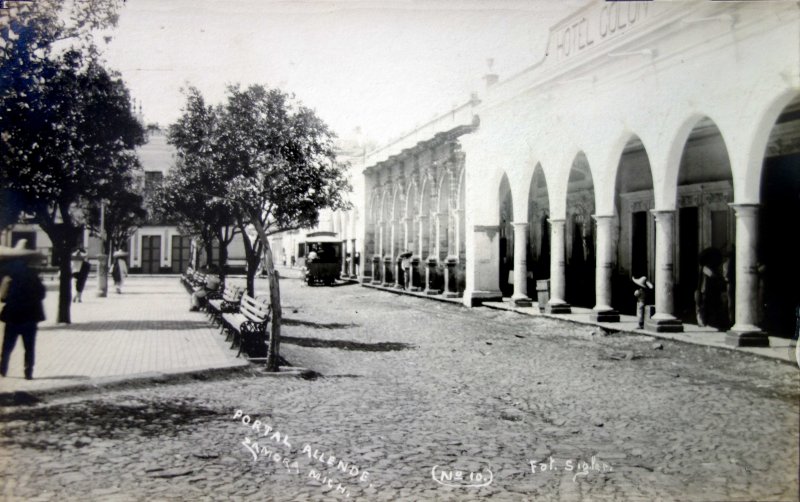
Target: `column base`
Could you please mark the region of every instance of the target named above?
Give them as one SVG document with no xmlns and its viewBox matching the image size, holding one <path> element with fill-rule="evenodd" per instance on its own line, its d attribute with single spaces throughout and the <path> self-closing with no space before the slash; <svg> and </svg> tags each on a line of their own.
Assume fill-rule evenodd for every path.
<svg viewBox="0 0 800 502">
<path fill-rule="evenodd" d="M 526 296 L 522 296 L 516 297 L 512 296 L 512 301 L 516 307 L 531 307 L 533 302 L 532 303 L 532 299 Z"/>
<path fill-rule="evenodd" d="M 441 290 L 435 289 L 425 289 L 424 292 L 424 294 L 432 296 L 441 294 Z"/>
<path fill-rule="evenodd" d="M 673 317 L 659 317 L 657 313 L 655 316 L 645 320 L 644 327 L 645 330 L 660 332 L 683 332 L 684 328 L 681 321 Z"/>
<path fill-rule="evenodd" d="M 766 333 L 760 330 L 755 326 L 746 326 L 738 327 L 734 325 L 726 334 L 725 343 L 732 346 L 739 347 L 770 347 L 769 339 Z"/>
<path fill-rule="evenodd" d="M 549 302 L 545 308 L 545 312 L 551 314 L 571 314 L 571 307 L 568 303 L 561 301 L 557 302 Z"/>
<path fill-rule="evenodd" d="M 464 304 L 470 307 L 475 307 L 480 306 L 485 302 L 497 302 L 502 301 L 502 293 L 498 290 L 476 290 L 472 291 L 465 291 L 463 296 Z"/>
<path fill-rule="evenodd" d="M 409 291 L 414 292 L 420 292 L 424 290 L 420 287 L 418 287 L 414 286 L 409 289 Z"/>
<path fill-rule="evenodd" d="M 614 323 L 620 321 L 620 317 L 619 312 L 613 309 L 604 309 L 602 310 L 593 311 L 590 317 L 594 321 L 599 322 L 603 322 Z"/>
<path fill-rule="evenodd" d="M 459 294 L 457 292 L 447 291 L 442 294 L 442 296 L 445 298 L 458 298 L 459 296 Z"/>
</svg>

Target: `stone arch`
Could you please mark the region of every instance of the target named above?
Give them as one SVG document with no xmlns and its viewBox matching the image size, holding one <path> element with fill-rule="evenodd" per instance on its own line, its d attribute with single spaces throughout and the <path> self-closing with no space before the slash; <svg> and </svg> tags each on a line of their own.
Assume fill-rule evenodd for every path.
<svg viewBox="0 0 800 502">
<path fill-rule="evenodd" d="M 514 219 L 513 197 L 511 188 L 507 174 L 504 171 L 497 192 L 499 210 L 498 213 L 499 235 L 499 278 L 500 290 L 504 296 L 510 297 L 513 292 L 513 286 L 509 280 L 513 272 L 514 250 L 514 232 L 512 223 Z"/>
<path fill-rule="evenodd" d="M 707 281 L 703 266 L 715 274 L 715 281 L 719 283 L 721 271 L 721 255 L 729 251 L 735 240 L 734 231 L 735 225 L 734 214 L 729 205 L 734 199 L 734 184 L 728 147 L 720 129 L 711 118 L 704 116 L 690 123 L 691 127 L 685 134 L 685 141 L 673 176 L 665 187 L 668 192 L 674 179 L 675 202 L 675 242 L 677 261 L 674 267 L 675 289 L 675 315 L 683 321 L 693 323 L 699 322 L 724 330 L 731 326 L 725 308 L 716 294 L 709 296 L 707 300 L 696 301 L 695 292 L 701 289 L 700 280 Z M 706 311 L 706 315 L 698 317 L 700 310 Z"/>
<path fill-rule="evenodd" d="M 750 301 L 736 302 L 737 309 L 742 305 L 755 305 L 754 323 L 774 336 L 793 337 L 796 329 L 795 307 L 800 304 L 800 291 L 797 285 L 800 280 L 800 263 L 797 259 L 800 249 L 797 239 L 787 239 L 787 234 L 797 228 L 800 218 L 800 92 L 795 91 L 791 99 L 785 94 L 771 104 L 765 116 L 774 118 L 767 139 L 761 164 L 759 185 L 758 229 L 754 236 L 742 235 L 757 239 L 756 256 L 750 259 L 757 263 L 757 276 L 749 290 L 742 289 L 743 300 L 750 297 Z M 776 115 L 774 108 L 777 103 L 785 105 Z M 741 294 L 738 285 L 735 293 Z M 742 316 L 736 316 L 737 324 Z M 762 288 L 758 287 L 759 278 Z M 737 253 L 736 258 L 741 259 Z"/>
<path fill-rule="evenodd" d="M 419 201 L 417 181 L 415 180 L 409 184 L 406 194 L 405 215 L 405 222 L 407 230 L 407 248 L 415 254 L 418 252 L 419 244 L 419 236 L 417 219 L 420 206 Z"/>
<path fill-rule="evenodd" d="M 615 264 L 612 270 L 612 305 L 617 311 L 627 314 L 635 315 L 635 305 L 630 296 L 632 277 L 646 276 L 651 282 L 655 280 L 655 220 L 651 211 L 655 208 L 655 200 L 653 178 L 649 152 L 638 135 L 627 132 L 621 147 L 613 149 L 617 156 L 612 162 L 612 170 L 614 174 L 614 199 L 612 228 L 617 230 L 611 241 L 619 244 L 610 252 L 615 258 Z"/>
<path fill-rule="evenodd" d="M 449 252 L 453 237 L 453 228 L 452 213 L 451 209 L 453 205 L 451 190 L 451 174 L 448 169 L 444 169 L 438 181 L 436 213 L 438 221 L 435 224 L 438 229 L 438 243 L 439 253 L 437 258 L 442 261 L 446 258 Z"/>
<path fill-rule="evenodd" d="M 791 103 L 795 103 L 800 97 L 800 89 L 786 89 L 772 99 L 756 121 L 757 125 L 754 129 L 755 133 L 749 145 L 744 178 L 740 184 L 741 188 L 734 193 L 736 201 L 742 203 L 757 202 L 761 201 L 761 184 L 763 177 L 764 157 L 766 156 L 768 143 L 777 121 Z"/>
<path fill-rule="evenodd" d="M 537 163 L 532 172 L 529 183 L 527 215 L 529 241 L 528 260 L 528 270 L 533 279 L 548 279 L 550 275 L 550 237 L 549 216 L 550 208 L 548 188 L 545 173 L 541 164 Z M 529 294 L 534 291 L 535 284 L 528 284 L 528 290 Z"/>
<path fill-rule="evenodd" d="M 424 176 L 420 192 L 419 210 L 418 217 L 420 223 L 419 234 L 419 251 L 421 259 L 426 259 L 431 253 L 431 224 L 430 220 L 432 208 L 431 208 L 432 180 L 429 176 Z"/>
<path fill-rule="evenodd" d="M 567 180 L 565 239 L 565 259 L 566 301 L 571 304 L 591 308 L 594 304 L 595 294 L 595 261 L 596 235 L 594 219 L 595 205 L 594 182 L 589 162 L 584 152 L 580 150 L 573 160 Z"/>
</svg>

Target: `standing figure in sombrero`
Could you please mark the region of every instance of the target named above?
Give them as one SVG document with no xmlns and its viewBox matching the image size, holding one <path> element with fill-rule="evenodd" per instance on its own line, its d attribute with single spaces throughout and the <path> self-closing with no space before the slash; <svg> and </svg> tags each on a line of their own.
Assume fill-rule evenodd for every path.
<svg viewBox="0 0 800 502">
<path fill-rule="evenodd" d="M 127 266 L 124 258 L 128 255 L 125 251 L 117 250 L 112 254 L 113 261 L 111 271 L 112 277 L 117 293 L 121 294 L 124 279 L 128 274 Z"/>
<path fill-rule="evenodd" d="M 22 337 L 25 351 L 24 362 L 25 379 L 33 379 L 33 372 L 35 357 L 35 340 L 39 322 L 45 319 L 43 302 L 46 292 L 45 288 L 36 270 L 29 265 L 29 261 L 41 260 L 41 256 L 38 252 L 25 249 L 25 240 L 21 240 L 14 248 L 0 247 L 0 260 L 2 260 L 2 282 L 0 288 L 0 300 L 4 301 L 5 305 L 0 313 L 0 320 L 6 323 L 0 360 L 0 375 L 6 376 L 10 360 L 10 356 L 15 346 L 18 336 Z"/>
<path fill-rule="evenodd" d="M 653 284 L 644 276 L 637 279 L 633 277 L 633 281 L 638 287 L 634 293 L 637 300 L 637 312 L 638 328 L 643 330 L 644 326 L 645 310 L 649 300 L 649 291 L 653 289 Z"/>
</svg>

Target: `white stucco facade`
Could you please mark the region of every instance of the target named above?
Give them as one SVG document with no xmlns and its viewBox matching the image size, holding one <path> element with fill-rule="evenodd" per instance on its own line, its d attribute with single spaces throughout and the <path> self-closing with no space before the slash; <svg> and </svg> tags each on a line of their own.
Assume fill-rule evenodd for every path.
<svg viewBox="0 0 800 502">
<path fill-rule="evenodd" d="M 476 109 L 480 126 L 458 138 L 465 162 L 465 288 L 462 299 L 468 306 L 507 295 L 524 304 L 532 278 L 550 279 L 550 305 L 554 312 L 568 310 L 571 298 L 610 320 L 631 301 L 618 298 L 624 278 L 644 274 L 654 280 L 656 314 L 650 322 L 651 329 L 681 330 L 680 317 L 687 317 L 697 277 L 697 253 L 706 248 L 735 249 L 735 313 L 731 305 L 730 335 L 750 343 L 750 336 L 759 333 L 759 210 L 768 191 L 762 185 L 767 159 L 792 175 L 800 150 L 800 6 L 795 2 L 591 2 L 551 28 L 547 52 L 539 62 L 486 88 Z M 368 173 L 387 165 L 381 160 L 367 164 Z M 388 173 L 382 181 L 391 185 L 396 180 Z M 368 214 L 373 205 L 368 196 L 365 202 Z M 414 144 L 397 147 L 411 152 Z"/>
</svg>

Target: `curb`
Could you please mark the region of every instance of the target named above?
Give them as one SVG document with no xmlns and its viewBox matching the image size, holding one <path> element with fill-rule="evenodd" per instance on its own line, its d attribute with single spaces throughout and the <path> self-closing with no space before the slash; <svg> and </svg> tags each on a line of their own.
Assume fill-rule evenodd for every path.
<svg viewBox="0 0 800 502">
<path fill-rule="evenodd" d="M 91 378 L 76 384 L 69 384 L 38 390 L 0 392 L 0 407 L 32 405 L 53 397 L 64 397 L 78 395 L 83 393 L 145 386 L 155 384 L 175 384 L 185 382 L 202 380 L 223 379 L 243 373 L 251 373 L 255 366 L 248 362 L 239 365 L 213 368 L 195 369 L 171 372 L 149 372 L 130 375 Z"/>
</svg>

